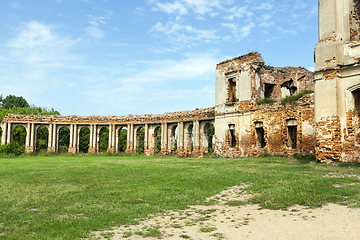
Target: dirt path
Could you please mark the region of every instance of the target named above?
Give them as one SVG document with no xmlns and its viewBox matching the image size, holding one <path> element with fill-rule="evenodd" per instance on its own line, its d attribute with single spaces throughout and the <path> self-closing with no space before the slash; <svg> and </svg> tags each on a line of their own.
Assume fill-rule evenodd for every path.
<svg viewBox="0 0 360 240">
<path fill-rule="evenodd" d="M 188 209 L 183 211 L 174 211 L 146 220 L 135 226 L 123 226 L 112 230 L 94 233 L 94 238 L 105 239 L 163 239 L 192 239 L 196 240 L 219 239 L 325 239 L 360 239 L 360 209 L 354 209 L 332 204 L 330 204 L 318 209 L 310 209 L 300 206 L 293 207 L 286 211 L 262 209 L 255 205 L 229 206 L 224 204 L 228 201 L 243 201 L 252 196 L 242 190 L 247 186 L 234 186 L 208 199 L 208 201 L 218 201 L 217 205 L 203 206 L 192 206 Z"/>
</svg>

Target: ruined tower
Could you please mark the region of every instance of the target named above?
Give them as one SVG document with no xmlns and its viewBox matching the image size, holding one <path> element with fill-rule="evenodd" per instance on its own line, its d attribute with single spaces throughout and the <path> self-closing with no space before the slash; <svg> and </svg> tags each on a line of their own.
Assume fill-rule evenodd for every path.
<svg viewBox="0 0 360 240">
<path fill-rule="evenodd" d="M 316 65 L 315 76 L 315 110 L 316 132 L 316 155 L 317 159 L 323 162 L 346 161 L 359 161 L 360 141 L 360 123 L 359 119 L 360 107 L 360 0 L 319 0 L 319 41 L 316 46 L 315 53 L 315 61 Z"/>
</svg>

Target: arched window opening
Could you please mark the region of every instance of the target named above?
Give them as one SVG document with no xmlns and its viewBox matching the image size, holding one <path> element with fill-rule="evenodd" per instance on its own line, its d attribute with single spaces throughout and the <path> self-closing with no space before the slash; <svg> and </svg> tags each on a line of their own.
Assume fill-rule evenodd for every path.
<svg viewBox="0 0 360 240">
<path fill-rule="evenodd" d="M 47 127 L 43 126 L 42 126 L 37 129 L 36 142 L 36 151 L 46 151 L 48 146 L 48 140 L 49 132 Z"/>
<path fill-rule="evenodd" d="M 88 151 L 90 144 L 90 129 L 87 127 L 82 127 L 80 131 L 79 142 L 79 152 L 86 153 L 88 153 Z"/>
<path fill-rule="evenodd" d="M 58 137 L 59 135 L 58 144 L 58 152 L 64 153 L 69 151 L 68 150 L 70 143 L 70 129 L 66 126 L 62 126 L 58 131 Z"/>
<path fill-rule="evenodd" d="M 187 150 L 193 151 L 193 124 L 190 124 L 187 128 L 186 136 L 185 141 L 186 141 L 185 144 Z"/>
<path fill-rule="evenodd" d="M 213 137 L 215 133 L 215 129 L 213 124 L 211 123 L 206 123 L 204 127 L 204 143 L 205 151 L 211 154 L 214 151 L 213 146 Z"/>
<path fill-rule="evenodd" d="M 286 121 L 287 126 L 288 138 L 288 147 L 292 149 L 296 149 L 297 147 L 297 123 L 296 119 L 290 119 Z"/>
<path fill-rule="evenodd" d="M 123 127 L 118 130 L 118 138 L 119 140 L 118 145 L 119 143 L 118 147 L 118 151 L 121 152 L 125 152 L 127 145 L 127 130 L 128 132 L 127 128 Z"/>
<path fill-rule="evenodd" d="M 171 153 L 169 154 L 174 155 L 177 149 L 177 125 L 175 125 L 170 128 L 169 143 L 169 148 L 171 152 Z"/>
<path fill-rule="evenodd" d="M 102 127 L 99 132 L 99 152 L 106 152 L 108 148 L 109 138 L 109 129 L 106 127 Z"/>
<path fill-rule="evenodd" d="M 135 143 L 136 152 L 139 154 L 144 154 L 144 146 L 145 132 L 145 128 L 143 127 L 139 127 L 136 131 L 136 145 Z"/>
<path fill-rule="evenodd" d="M 263 122 L 255 122 L 255 127 L 256 143 L 256 147 L 260 148 L 264 148 L 266 145 L 265 134 L 263 126 Z"/>
<path fill-rule="evenodd" d="M 159 126 L 160 127 L 156 127 L 154 131 L 154 142 L 155 150 L 156 152 L 154 153 L 160 153 L 161 151 L 161 127 Z"/>
<path fill-rule="evenodd" d="M 19 155 L 25 152 L 26 136 L 26 130 L 24 126 L 19 126 L 21 125 L 17 126 L 16 126 L 13 131 L 13 137 L 12 142 L 14 142 L 15 148 L 17 152 L 16 154 Z"/>
</svg>

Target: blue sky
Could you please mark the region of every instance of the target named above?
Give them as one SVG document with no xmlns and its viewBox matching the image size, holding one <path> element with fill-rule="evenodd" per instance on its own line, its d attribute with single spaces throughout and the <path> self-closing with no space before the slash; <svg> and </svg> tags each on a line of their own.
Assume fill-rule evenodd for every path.
<svg viewBox="0 0 360 240">
<path fill-rule="evenodd" d="M 63 115 L 109 115 L 148 114 L 170 112 L 210 107 L 214 105 L 215 95 L 215 85 L 214 74 L 217 63 L 255 50 L 262 54 L 266 64 L 276 66 L 303 66 L 313 71 L 313 53 L 317 38 L 317 1 L 311 0 L 116 0 L 2 0 L 0 6 L 0 93 L 4 96 L 11 94 L 24 97 L 31 104 L 58 110 Z"/>
</svg>

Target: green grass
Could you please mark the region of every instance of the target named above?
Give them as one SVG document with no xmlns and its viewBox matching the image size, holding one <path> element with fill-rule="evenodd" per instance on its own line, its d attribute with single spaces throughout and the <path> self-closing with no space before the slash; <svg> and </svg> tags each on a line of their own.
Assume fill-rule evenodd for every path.
<svg viewBox="0 0 360 240">
<path fill-rule="evenodd" d="M 186 209 L 189 205 L 205 204 L 206 197 L 216 194 L 228 187 L 244 183 L 250 185 L 245 191 L 256 193 L 247 203 L 258 203 L 262 208 L 275 209 L 285 209 L 292 205 L 298 204 L 313 207 L 318 207 L 328 202 L 360 207 L 360 184 L 350 184 L 359 182 L 360 170 L 359 165 L 346 164 L 332 165 L 320 165 L 306 158 L 265 157 L 236 159 L 222 158 L 204 158 L 200 159 L 169 157 L 107 156 L 30 156 L 19 158 L 0 158 L 0 239 L 76 239 L 89 237 L 92 231 L 108 229 L 115 226 L 137 224 L 148 216 L 174 209 Z M 147 236 L 158 236 L 161 232 L 153 227 L 143 233 Z"/>
<path fill-rule="evenodd" d="M 261 100 L 256 102 L 258 105 L 265 104 L 271 104 L 275 102 L 276 102 L 276 101 L 270 98 L 262 98 Z"/>
<path fill-rule="evenodd" d="M 294 105 L 298 100 L 306 94 L 314 93 L 314 91 L 312 90 L 303 90 L 298 93 L 298 94 L 287 96 L 284 98 L 283 98 L 281 102 L 284 106 L 288 104 Z"/>
</svg>

